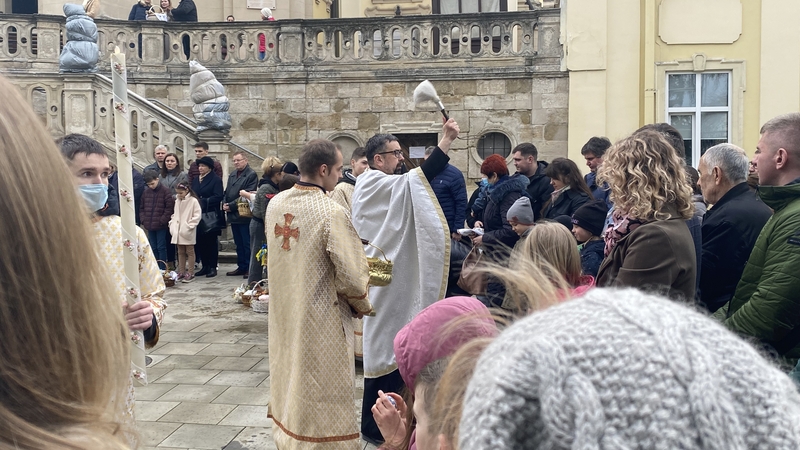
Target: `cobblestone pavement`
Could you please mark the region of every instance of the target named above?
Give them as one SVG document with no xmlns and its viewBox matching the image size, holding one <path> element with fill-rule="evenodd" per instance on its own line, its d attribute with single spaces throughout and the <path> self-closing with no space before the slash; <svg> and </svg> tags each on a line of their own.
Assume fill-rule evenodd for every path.
<svg viewBox="0 0 800 450">
<path fill-rule="evenodd" d="M 192 449 L 259 450 L 276 448 L 271 437 L 272 421 L 267 419 L 267 405 L 270 399 L 267 315 L 255 313 L 232 300 L 232 291 L 244 281 L 241 277 L 226 277 L 224 273 L 236 268 L 232 265 L 221 264 L 217 278 L 198 278 L 192 283 L 179 283 L 167 289 L 166 298 L 168 305 L 158 345 L 147 352 L 153 360 L 148 367 L 149 385 L 136 389 L 136 415 L 142 448 L 147 449 Z M 359 413 L 363 386 L 363 376 L 358 369 L 354 405 Z"/>
</svg>

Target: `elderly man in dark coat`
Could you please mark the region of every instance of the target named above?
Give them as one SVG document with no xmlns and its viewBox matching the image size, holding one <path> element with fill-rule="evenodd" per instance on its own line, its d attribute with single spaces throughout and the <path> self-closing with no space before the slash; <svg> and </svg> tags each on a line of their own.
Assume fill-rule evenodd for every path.
<svg viewBox="0 0 800 450">
<path fill-rule="evenodd" d="M 732 144 L 724 143 L 708 149 L 701 159 L 699 165 L 700 177 L 698 183 L 703 193 L 704 199 L 714 206 L 705 213 L 702 226 L 702 252 L 700 278 L 700 300 L 709 311 L 713 312 L 730 301 L 735 291 L 758 235 L 772 214 L 771 210 L 750 190 L 746 182 L 749 162 L 744 150 Z"/>
<path fill-rule="evenodd" d="M 237 258 L 237 269 L 225 274 L 229 276 L 241 276 L 246 279 L 249 275 L 250 247 L 249 227 L 252 216 L 242 217 L 239 213 L 238 206 L 239 192 L 242 190 L 255 192 L 258 184 L 258 176 L 249 166 L 246 154 L 242 151 L 237 151 L 232 158 L 235 169 L 229 176 L 224 196 L 223 210 L 227 213 L 227 217 L 236 246 Z"/>
</svg>

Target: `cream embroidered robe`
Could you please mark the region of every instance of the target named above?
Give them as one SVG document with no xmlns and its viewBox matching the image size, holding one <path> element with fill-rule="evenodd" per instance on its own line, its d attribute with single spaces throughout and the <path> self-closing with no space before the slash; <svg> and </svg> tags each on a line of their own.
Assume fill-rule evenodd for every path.
<svg viewBox="0 0 800 450">
<path fill-rule="evenodd" d="M 355 407 L 352 308 L 365 314 L 372 309 L 367 297 L 368 269 L 364 248 L 351 223 L 349 212 L 333 201 L 318 188 L 296 185 L 291 189 L 280 193 L 269 202 L 265 219 L 270 275 L 269 338 L 271 400 L 267 414 L 274 420 L 273 436 L 278 449 L 359 449 L 360 438 Z"/>
<path fill-rule="evenodd" d="M 121 220 L 119 216 L 108 216 L 104 217 L 96 217 L 93 224 L 95 237 L 100 255 L 100 260 L 104 265 L 104 269 L 111 278 L 117 289 L 117 296 L 112 299 L 120 305 L 127 300 L 125 281 L 124 251 L 128 251 L 123 240 Z M 140 291 L 142 300 L 147 301 L 152 305 L 159 329 L 167 306 L 163 298 L 165 290 L 165 285 L 145 232 L 137 226 L 137 240 L 139 260 Z M 126 402 L 126 421 L 129 425 L 134 426 L 134 407 L 135 401 L 133 383 L 131 377 Z M 158 342 L 159 332 L 157 328 L 154 338 L 146 343 L 147 348 L 154 346 Z"/>
<path fill-rule="evenodd" d="M 350 213 L 352 209 L 352 196 L 354 188 L 354 185 L 346 182 L 339 182 L 331 193 L 330 198 L 341 205 Z M 363 358 L 363 319 L 354 318 L 354 353 L 357 358 Z"/>
</svg>

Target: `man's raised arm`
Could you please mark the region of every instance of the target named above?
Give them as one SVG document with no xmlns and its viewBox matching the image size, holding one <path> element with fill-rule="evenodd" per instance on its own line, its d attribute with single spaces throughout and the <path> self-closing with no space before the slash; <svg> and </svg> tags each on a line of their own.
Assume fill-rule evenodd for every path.
<svg viewBox="0 0 800 450">
<path fill-rule="evenodd" d="M 428 159 L 424 161 L 420 167 L 425 175 L 426 179 L 430 182 L 434 178 L 443 171 L 449 161 L 447 154 L 453 141 L 456 139 L 460 131 L 457 122 L 451 118 L 444 123 L 443 128 L 443 135 L 438 145 Z"/>
</svg>

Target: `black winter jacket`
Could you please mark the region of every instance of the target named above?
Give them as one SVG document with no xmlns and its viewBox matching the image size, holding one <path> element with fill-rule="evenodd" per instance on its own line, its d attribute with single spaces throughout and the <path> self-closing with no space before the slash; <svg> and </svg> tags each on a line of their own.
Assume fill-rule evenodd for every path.
<svg viewBox="0 0 800 450">
<path fill-rule="evenodd" d="M 147 6 L 143 4 L 144 3 L 140 1 L 134 4 L 129 14 L 128 20 L 135 21 L 143 20 L 147 20 L 147 11 L 153 7 L 151 6 Z"/>
<path fill-rule="evenodd" d="M 549 199 L 553 189 L 550 178 L 545 175 L 545 170 L 549 164 L 546 162 L 540 161 L 536 172 L 533 176 L 529 177 L 529 183 L 526 189 L 530 198 L 535 220 L 538 220 L 543 217 L 542 213 L 542 209 Z"/>
<path fill-rule="evenodd" d="M 466 216 L 467 198 L 465 181 L 462 172 L 453 166 L 448 164 L 443 171 L 434 178 L 430 183 L 448 223 L 450 233 L 453 233 L 464 226 Z"/>
<path fill-rule="evenodd" d="M 201 184 L 199 176 L 192 180 L 192 191 L 198 196 L 202 212 L 204 213 L 212 211 L 220 211 L 220 204 L 223 199 L 223 186 L 221 178 L 212 172 L 206 175 Z M 217 235 L 221 234 L 221 230 L 216 232 Z"/>
<path fill-rule="evenodd" d="M 513 248 L 519 237 L 513 230 L 507 219 L 507 212 L 516 200 L 525 195 L 527 177 L 513 177 L 503 176 L 491 192 L 482 216 L 482 220 L 484 227 L 483 243 L 486 247 L 489 256 L 499 250 Z"/>
<path fill-rule="evenodd" d="M 600 266 L 604 258 L 605 241 L 601 239 L 586 242 L 580 252 L 582 271 L 584 275 L 589 275 L 596 278 Z"/>
<path fill-rule="evenodd" d="M 586 193 L 572 189 L 568 189 L 559 195 L 555 202 L 551 203 L 543 213 L 543 217 L 549 219 L 554 219 L 559 216 L 566 215 L 571 217 L 576 210 L 591 199 Z"/>
<path fill-rule="evenodd" d="M 169 188 L 160 183 L 155 189 L 146 188 L 142 196 L 140 210 L 140 215 L 143 227 L 149 231 L 153 231 L 165 229 L 169 228 L 169 222 L 174 212 L 174 208 L 175 200 Z"/>
<path fill-rule="evenodd" d="M 713 312 L 730 301 L 742 276 L 746 264 L 761 230 L 772 215 L 772 211 L 750 190 L 746 183 L 742 182 L 731 189 L 704 215 L 702 227 L 702 249 L 700 279 L 700 300 L 709 311 Z"/>
<path fill-rule="evenodd" d="M 172 14 L 174 21 L 197 22 L 198 20 L 196 5 L 195 6 L 194 0 L 181 0 L 179 5 L 176 8 L 172 9 Z"/>
<path fill-rule="evenodd" d="M 227 214 L 228 223 L 233 224 L 249 224 L 251 218 L 247 217 L 240 217 L 238 212 L 237 201 L 240 196 L 238 191 L 242 190 L 249 191 L 257 191 L 258 181 L 258 176 L 248 164 L 240 173 L 235 170 L 230 173 L 226 189 L 225 188 L 224 199 L 225 203 L 228 204 L 229 210 Z"/>
</svg>

